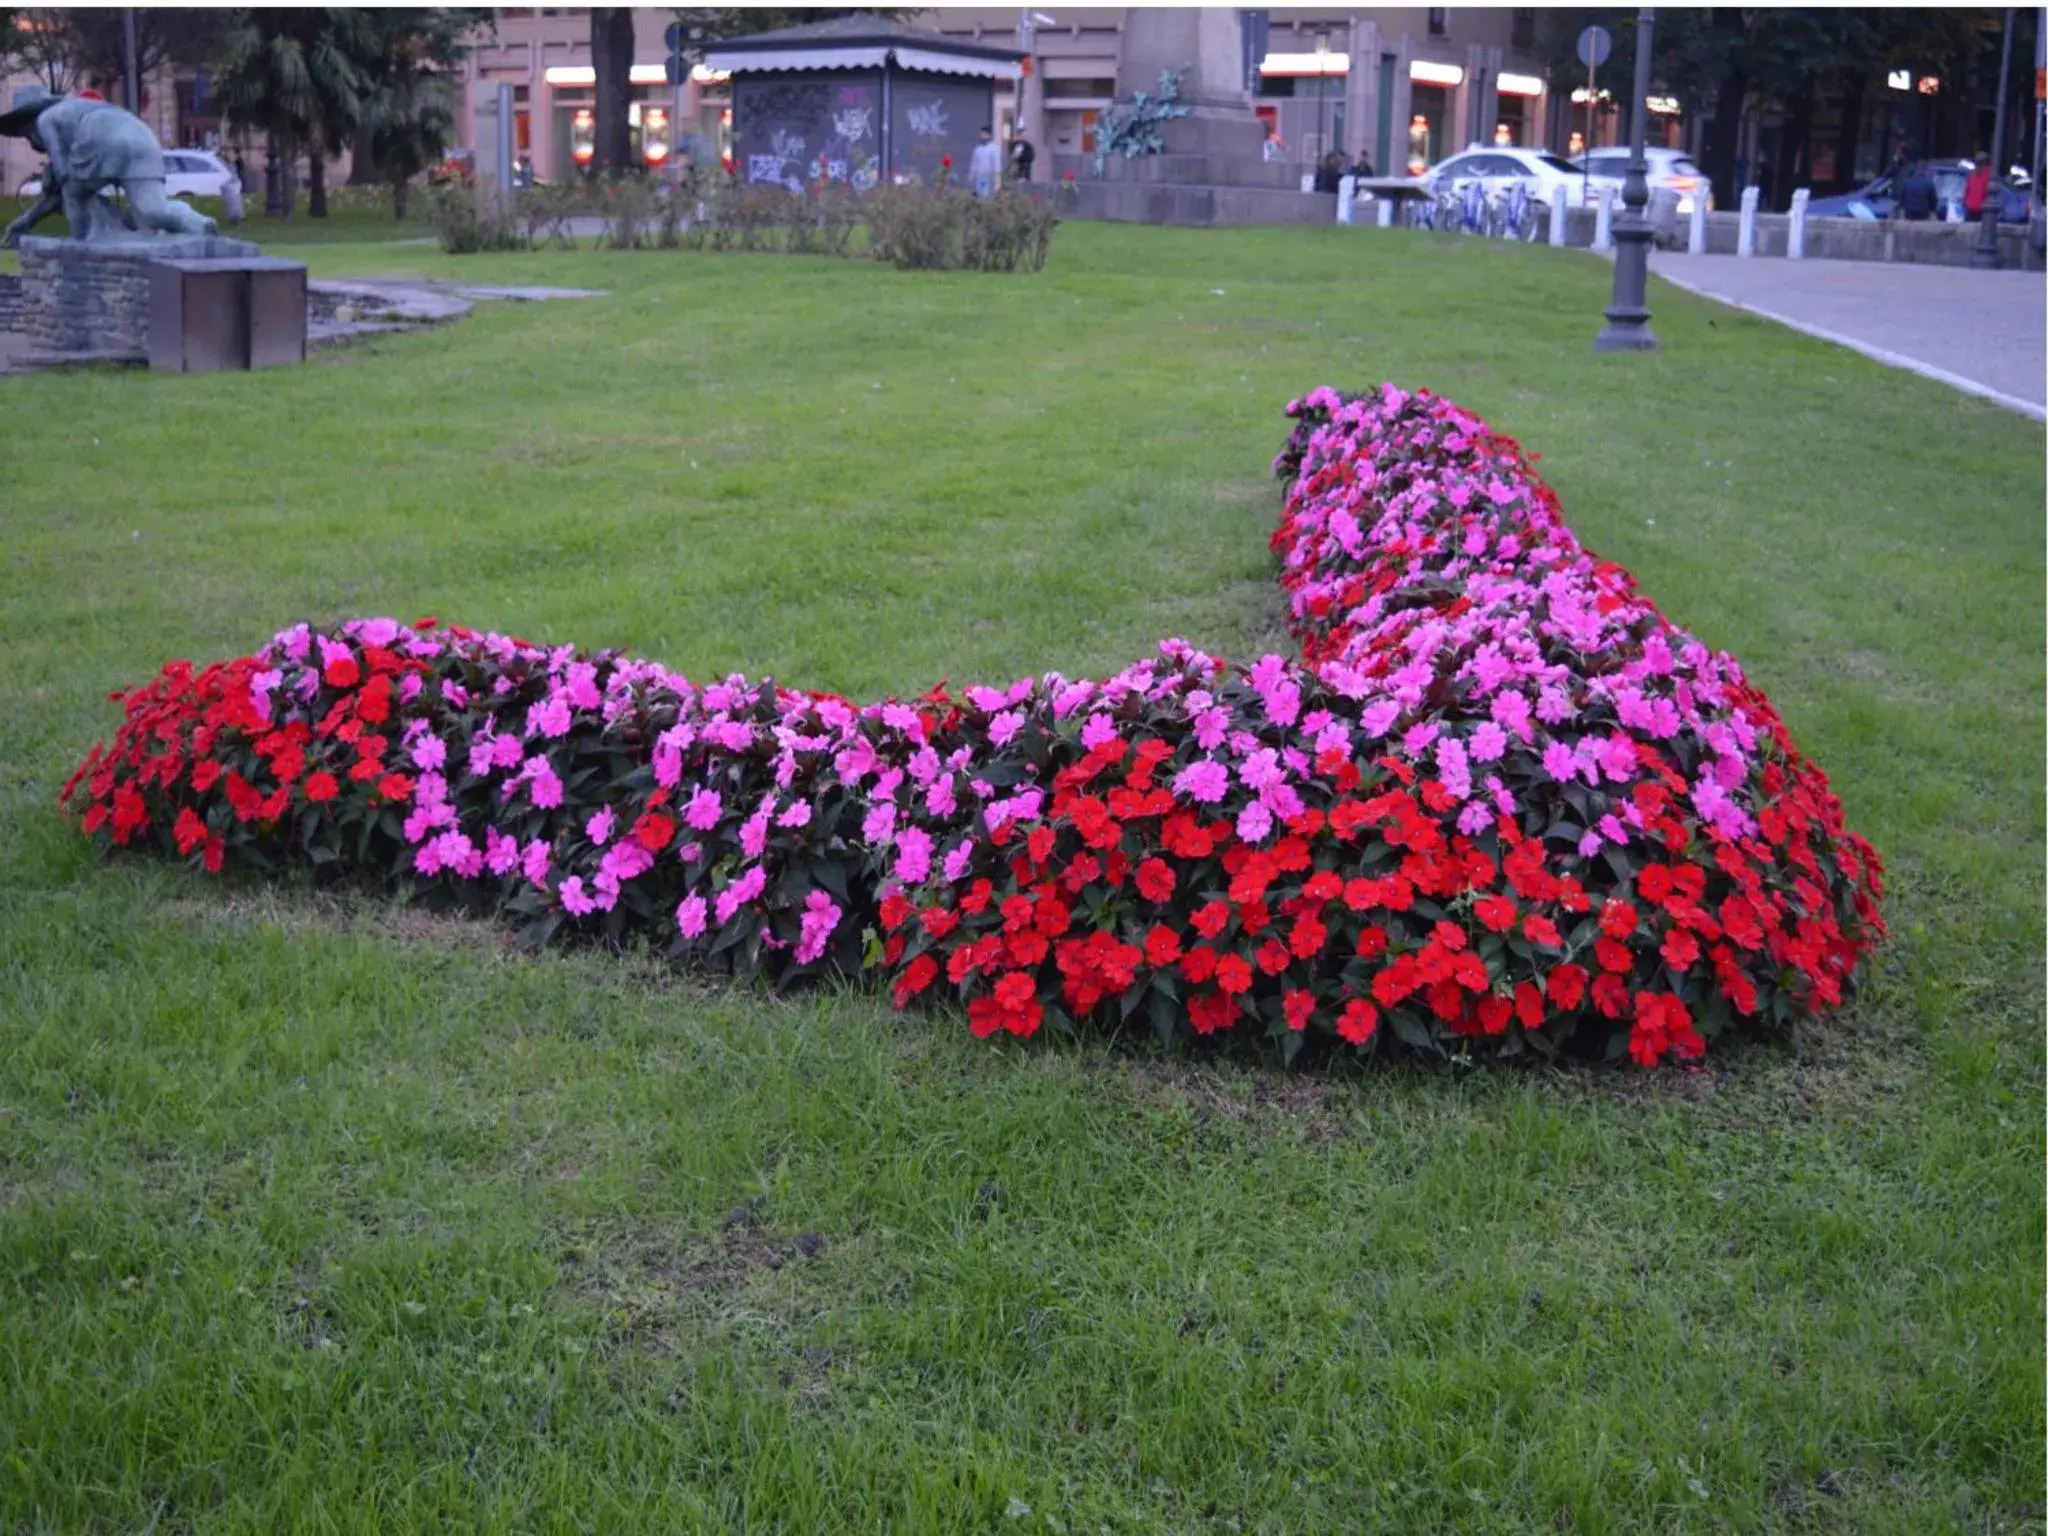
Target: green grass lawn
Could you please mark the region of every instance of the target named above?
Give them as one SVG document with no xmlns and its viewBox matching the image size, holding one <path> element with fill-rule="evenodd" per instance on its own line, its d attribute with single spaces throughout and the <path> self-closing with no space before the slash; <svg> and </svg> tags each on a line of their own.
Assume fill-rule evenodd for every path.
<svg viewBox="0 0 2048 1536">
<path fill-rule="evenodd" d="M 395 243 L 308 246 L 317 274 L 451 274 L 604 288 L 602 300 L 482 307 L 468 321 L 259 375 L 72 374 L 0 379 L 9 444 L 0 533 L 0 1530 L 626 1530 L 1274 1532 L 2039 1531 L 2043 1515 L 2043 433 L 2037 424 L 1658 285 L 1656 356 L 1592 356 L 1609 269 L 1576 254 L 1330 230 L 1205 233 L 1071 226 L 1037 278 L 904 274 L 859 263 L 601 251 L 462 259 Z M 64 774 L 117 714 L 104 695 L 174 656 L 240 655 L 295 618 L 422 613 L 855 693 L 1118 667 L 1171 633 L 1247 658 L 1281 633 L 1267 553 L 1282 404 L 1307 387 L 1391 379 L 1448 392 L 1539 452 L 1576 528 L 1689 627 L 1740 655 L 1891 862 L 1893 936 L 1860 1000 L 1801 1048 L 1739 1042 L 1690 1075 L 1375 1066 L 1320 1076 L 1086 1046 L 975 1042 L 950 1014 L 896 1016 L 862 990 L 770 1000 L 592 952 L 516 957 L 488 930 L 284 887 L 227 886 L 152 862 L 101 863 L 51 803 Z"/>
</svg>

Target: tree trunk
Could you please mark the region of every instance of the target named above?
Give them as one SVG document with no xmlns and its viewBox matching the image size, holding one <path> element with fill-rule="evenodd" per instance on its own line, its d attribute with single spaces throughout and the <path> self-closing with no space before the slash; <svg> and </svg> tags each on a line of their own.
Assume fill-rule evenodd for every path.
<svg viewBox="0 0 2048 1536">
<path fill-rule="evenodd" d="M 1773 206 L 1788 208 L 1794 189 L 1808 180 L 1804 173 L 1808 163 L 1807 152 L 1810 139 L 1815 84 L 1811 75 L 1803 77 L 1795 93 L 1786 104 L 1784 119 L 1780 131 L 1771 189 Z"/>
<path fill-rule="evenodd" d="M 295 218 L 297 186 L 297 146 L 288 140 L 280 143 L 281 159 L 279 173 L 279 180 L 284 219 Z"/>
<path fill-rule="evenodd" d="M 1748 80 L 1742 52 L 1744 23 L 1740 9 L 1720 8 L 1713 11 L 1713 26 L 1720 32 L 1731 35 L 1723 39 L 1727 61 L 1716 92 L 1712 126 L 1703 148 L 1702 168 L 1712 184 L 1718 206 L 1731 209 L 1738 206 L 1742 188 L 1737 183 L 1735 164 L 1738 157 L 1744 108 L 1748 92 Z"/>
<path fill-rule="evenodd" d="M 630 75 L 634 51 L 633 11 L 627 7 L 591 8 L 591 49 L 595 80 L 595 170 L 619 174 L 632 169 L 629 113 L 631 100 Z"/>
<path fill-rule="evenodd" d="M 352 186 L 375 186 L 380 180 L 373 162 L 373 130 L 365 123 L 357 128 L 353 138 L 348 184 Z"/>
<path fill-rule="evenodd" d="M 311 151 L 309 158 L 309 215 L 320 220 L 329 217 L 326 192 L 326 162 L 324 153 L 317 147 Z"/>
<path fill-rule="evenodd" d="M 396 219 L 403 220 L 407 214 L 410 184 L 409 179 L 395 178 L 392 183 L 394 215 Z"/>
<path fill-rule="evenodd" d="M 1860 143 L 1861 126 L 1865 102 L 1866 78 L 1859 72 L 1847 84 L 1840 106 L 1841 120 L 1836 142 L 1834 175 L 1832 185 L 1837 192 L 1855 187 L 1855 163 Z"/>
</svg>

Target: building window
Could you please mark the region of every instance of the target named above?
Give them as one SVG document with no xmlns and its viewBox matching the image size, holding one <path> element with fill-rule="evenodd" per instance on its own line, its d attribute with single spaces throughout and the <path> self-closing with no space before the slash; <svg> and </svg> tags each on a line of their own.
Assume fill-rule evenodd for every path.
<svg viewBox="0 0 2048 1536">
<path fill-rule="evenodd" d="M 1430 8 L 1427 12 L 1427 20 L 1428 34 L 1433 37 L 1442 37 L 1447 35 L 1447 8 Z"/>
<path fill-rule="evenodd" d="M 1512 13 L 1511 47 L 1527 50 L 1536 47 L 1536 10 L 1532 8 L 1515 8 Z"/>
</svg>

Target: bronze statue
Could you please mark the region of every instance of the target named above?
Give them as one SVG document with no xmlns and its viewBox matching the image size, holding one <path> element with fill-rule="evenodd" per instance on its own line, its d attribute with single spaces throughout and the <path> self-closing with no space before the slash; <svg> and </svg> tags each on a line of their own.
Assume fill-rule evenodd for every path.
<svg viewBox="0 0 2048 1536">
<path fill-rule="evenodd" d="M 23 137 L 49 157 L 39 201 L 0 235 L 0 245 L 10 246 L 61 205 L 75 240 L 102 242 L 122 237 L 134 228 L 180 235 L 215 235 L 218 231 L 215 221 L 166 196 L 163 152 L 154 134 L 139 117 L 111 103 L 77 96 L 58 96 L 34 84 L 18 90 L 11 110 L 0 116 L 0 135 Z M 132 224 L 100 191 L 110 185 L 125 192 Z"/>
</svg>

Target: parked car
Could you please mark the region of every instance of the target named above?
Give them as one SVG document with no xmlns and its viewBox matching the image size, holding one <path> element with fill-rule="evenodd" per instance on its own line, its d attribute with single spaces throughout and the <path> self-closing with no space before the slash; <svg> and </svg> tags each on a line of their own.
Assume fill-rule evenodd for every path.
<svg viewBox="0 0 2048 1536">
<path fill-rule="evenodd" d="M 222 197 L 225 184 L 236 179 L 234 170 L 215 153 L 204 149 L 165 150 L 166 192 L 172 198 Z"/>
<path fill-rule="evenodd" d="M 1543 151 L 1514 148 L 1472 148 L 1439 163 L 1425 174 L 1422 180 L 1437 194 L 1477 181 L 1489 195 L 1506 191 L 1513 183 L 1522 182 L 1533 201 L 1546 207 L 1561 198 L 1566 207 L 1586 205 L 1588 180 L 1582 172 L 1560 156 Z M 1593 177 L 1594 186 L 1605 185 L 1605 177 Z"/>
<path fill-rule="evenodd" d="M 235 179 L 234 171 L 213 152 L 195 149 L 178 149 L 164 151 L 167 195 L 173 198 L 220 197 L 226 183 Z M 18 194 L 25 201 L 33 201 L 41 196 L 43 182 L 39 173 L 23 181 Z M 115 188 L 108 186 L 101 189 L 102 196 L 115 196 Z"/>
<path fill-rule="evenodd" d="M 1676 195 L 1678 216 L 1690 218 L 1695 197 L 1705 193 L 1707 211 L 1713 212 L 1715 205 L 1710 182 L 1694 161 L 1679 150 L 1652 147 L 1645 150 L 1647 180 L 1650 191 L 1667 190 Z M 1625 179 L 1631 152 L 1626 148 L 1593 149 L 1573 163 L 1598 181 L 1611 181 L 1618 184 Z"/>
<path fill-rule="evenodd" d="M 1889 170 L 1854 192 L 1809 201 L 1808 216 L 1887 219 L 1892 215 L 1895 199 Z M 1966 184 L 1973 168 L 1968 160 L 1944 160 L 1929 162 L 1929 170 L 1936 187 L 1937 205 L 1944 218 L 1952 206 L 1960 211 Z M 2023 176 L 2002 182 L 1993 181 L 1993 189 L 2000 197 L 2000 222 L 2027 223 L 2031 206 L 2030 186 L 2014 183 L 2026 180 Z"/>
</svg>

